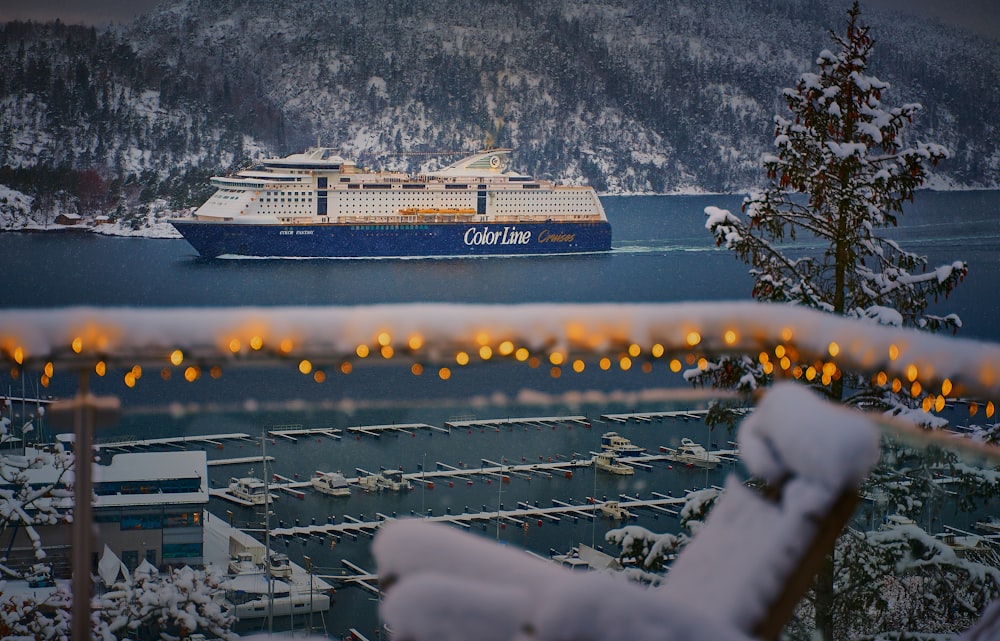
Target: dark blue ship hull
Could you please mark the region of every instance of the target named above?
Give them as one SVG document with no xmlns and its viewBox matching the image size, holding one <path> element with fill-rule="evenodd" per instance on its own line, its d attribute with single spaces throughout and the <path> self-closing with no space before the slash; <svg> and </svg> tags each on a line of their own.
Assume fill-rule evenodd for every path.
<svg viewBox="0 0 1000 641">
<path fill-rule="evenodd" d="M 532 255 L 609 251 L 611 247 L 611 228 L 608 222 L 495 223 L 430 223 L 366 225 L 341 224 L 288 225 L 224 223 L 178 219 L 170 222 L 203 257 L 236 256 L 257 257 L 342 258 L 444 256 Z"/>
</svg>

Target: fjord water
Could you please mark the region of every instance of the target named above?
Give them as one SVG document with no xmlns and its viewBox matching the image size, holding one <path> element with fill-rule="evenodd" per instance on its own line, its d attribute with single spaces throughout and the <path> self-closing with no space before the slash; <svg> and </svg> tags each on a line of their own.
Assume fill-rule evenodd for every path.
<svg viewBox="0 0 1000 641">
<path fill-rule="evenodd" d="M 358 305 L 393 303 L 658 302 L 747 299 L 752 285 L 745 266 L 726 250 L 717 248 L 704 226 L 704 206 L 713 205 L 738 211 L 742 197 L 725 196 L 602 198 L 614 231 L 613 251 L 605 254 L 514 258 L 338 260 L 203 260 L 182 240 L 109 238 L 73 232 L 0 234 L 4 281 L 0 301 L 2 308 L 96 305 L 132 307 Z M 267 440 L 274 472 L 303 480 L 315 471 L 398 468 L 411 472 L 440 463 L 478 467 L 482 459 L 514 463 L 572 459 L 598 449 L 602 432 L 613 429 L 652 451 L 686 437 L 725 448 L 729 433 L 711 433 L 697 420 L 674 419 L 646 424 L 602 424 L 601 414 L 690 408 L 692 403 L 668 403 L 650 389 L 685 386 L 679 377 L 655 369 L 651 376 L 636 370 L 611 374 L 589 370 L 552 379 L 546 370 L 496 363 L 461 371 L 448 382 L 390 367 L 359 368 L 350 376 L 331 376 L 323 386 L 288 370 L 231 370 L 215 381 L 207 377 L 193 385 L 147 373 L 134 390 L 126 389 L 117 375 L 91 381 L 97 392 L 119 395 L 125 408 L 120 424 L 97 435 L 101 439 L 243 432 L 255 435 L 280 423 L 343 428 L 355 425 L 426 423 L 439 426 L 453 417 L 500 418 L 581 414 L 593 419 L 591 428 L 570 424 L 453 431 L 450 435 L 423 430 L 380 438 Z M 455 481 L 401 495 L 366 495 L 357 491 L 345 499 L 307 493 L 301 502 L 283 494 L 271 525 L 355 517 L 491 510 L 523 501 L 548 505 L 552 498 L 586 504 L 588 497 L 672 493 L 721 482 L 726 469 L 709 472 L 659 465 L 630 477 L 616 477 L 580 468 L 571 479 L 512 478 L 510 484 Z M 967 260 L 971 273 L 948 300 L 936 303 L 935 311 L 958 313 L 965 324 L 958 336 L 1000 341 L 996 285 L 1000 284 L 1000 192 L 920 193 L 892 234 L 908 249 L 928 256 L 932 267 L 955 260 Z M 543 553 L 552 548 L 563 551 L 579 542 L 600 544 L 613 522 L 563 519 L 559 524 L 530 522 L 524 527 L 472 526 L 474 532 Z M 336 573 L 343 557 L 372 569 L 368 540 L 344 538 L 332 549 L 328 539 L 276 541 L 298 563 L 307 554 L 321 573 Z M 325 625 L 332 637 L 354 627 L 371 638 L 378 635 L 376 602 L 360 589 L 340 589 Z M 210 511 L 246 525 L 260 518 L 251 511 L 212 498 Z M 229 442 L 221 449 L 207 448 L 210 459 L 259 455 L 259 445 Z M 229 477 L 247 474 L 248 465 L 210 467 L 211 486 L 224 487 Z M 655 531 L 677 531 L 676 520 L 644 510 L 638 522 Z M 56 375 L 49 393 L 72 394 L 74 378 Z M 3 390 L 21 384 L 0 375 Z"/>
</svg>

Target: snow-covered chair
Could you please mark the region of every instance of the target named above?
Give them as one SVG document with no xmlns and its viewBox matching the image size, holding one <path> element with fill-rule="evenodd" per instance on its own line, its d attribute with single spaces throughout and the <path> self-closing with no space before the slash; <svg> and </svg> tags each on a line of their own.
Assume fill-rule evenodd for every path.
<svg viewBox="0 0 1000 641">
<path fill-rule="evenodd" d="M 514 549 L 502 547 L 445 526 L 415 519 L 388 523 L 374 540 L 374 553 L 387 594 L 381 611 L 395 638 L 404 641 L 566 641 L 672 641 L 728 641 L 776 637 L 852 510 L 859 483 L 878 459 L 878 431 L 862 413 L 826 403 L 798 384 L 787 383 L 774 386 L 739 430 L 740 451 L 748 472 L 767 483 L 769 490 L 762 494 L 747 488 L 739 478 L 731 474 L 723 496 L 694 540 L 679 556 L 662 586 L 648 589 L 607 573 L 576 574 Z"/>
</svg>

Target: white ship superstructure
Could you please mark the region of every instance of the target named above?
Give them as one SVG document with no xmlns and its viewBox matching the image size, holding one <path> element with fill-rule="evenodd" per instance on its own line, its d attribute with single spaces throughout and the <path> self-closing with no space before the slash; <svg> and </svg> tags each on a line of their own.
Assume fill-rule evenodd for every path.
<svg viewBox="0 0 1000 641">
<path fill-rule="evenodd" d="M 259 224 L 311 224 L 334 223 L 378 224 L 428 222 L 494 222 L 597 221 L 606 220 L 600 201 L 592 188 L 562 185 L 503 170 L 503 160 L 510 150 L 492 149 L 467 157 L 441 170 L 418 175 L 366 171 L 327 148 L 318 147 L 285 158 L 264 160 L 259 167 L 240 171 L 235 176 L 211 178 L 211 184 L 219 190 L 194 213 L 198 220 Z"/>
</svg>

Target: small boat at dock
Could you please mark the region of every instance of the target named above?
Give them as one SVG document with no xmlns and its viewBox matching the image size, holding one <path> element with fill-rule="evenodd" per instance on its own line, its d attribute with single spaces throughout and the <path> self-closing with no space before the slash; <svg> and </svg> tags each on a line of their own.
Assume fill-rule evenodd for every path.
<svg viewBox="0 0 1000 641">
<path fill-rule="evenodd" d="M 601 514 L 614 520 L 629 520 L 634 516 L 617 501 L 604 501 L 599 507 Z"/>
<path fill-rule="evenodd" d="M 675 449 L 667 449 L 666 458 L 670 460 L 690 466 L 694 466 L 711 469 L 716 467 L 722 462 L 718 456 L 707 451 L 704 447 L 685 437 L 682 439 L 679 447 Z"/>
<path fill-rule="evenodd" d="M 634 474 L 634 468 L 619 461 L 617 457 L 610 451 L 603 451 L 593 455 L 592 462 L 596 468 L 610 473 L 622 475 L 630 475 Z"/>
<path fill-rule="evenodd" d="M 625 457 L 638 455 L 644 453 L 646 449 L 632 443 L 629 439 L 620 435 L 616 432 L 608 432 L 602 435 L 601 445 L 602 449 L 608 451 L 612 452 L 619 457 Z"/>
<path fill-rule="evenodd" d="M 349 483 L 344 475 L 339 472 L 325 472 L 317 471 L 310 481 L 312 487 L 319 492 L 333 496 L 349 496 L 351 492 Z"/>
<path fill-rule="evenodd" d="M 276 498 L 267 491 L 266 485 L 262 479 L 251 476 L 238 478 L 232 477 L 228 486 L 229 492 L 232 496 L 255 505 L 262 505 Z"/>
<path fill-rule="evenodd" d="M 286 554 L 277 552 L 271 552 L 267 559 L 266 568 L 269 575 L 274 578 L 279 579 L 285 579 L 291 577 L 293 569 L 289 558 Z"/>
<path fill-rule="evenodd" d="M 403 472 L 396 470 L 383 470 L 376 474 L 371 474 L 360 478 L 358 482 L 359 486 L 367 492 L 374 492 L 391 491 L 395 492 L 412 490 L 413 486 L 410 482 L 403 477 Z"/>
</svg>

